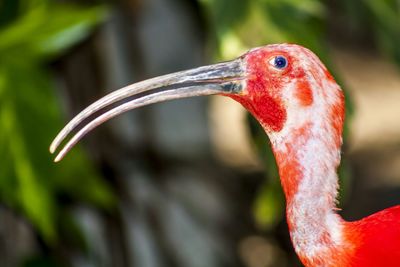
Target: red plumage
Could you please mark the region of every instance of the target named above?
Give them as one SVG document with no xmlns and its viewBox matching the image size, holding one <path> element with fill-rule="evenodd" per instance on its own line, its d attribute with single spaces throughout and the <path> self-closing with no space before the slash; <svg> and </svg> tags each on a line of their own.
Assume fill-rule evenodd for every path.
<svg viewBox="0 0 400 267">
<path fill-rule="evenodd" d="M 350 222 L 346 223 L 345 233 L 350 242 L 354 242 L 356 246 L 354 252 L 349 258 L 349 264 L 344 266 L 374 267 L 381 266 L 400 266 L 400 205 L 399 205 L 381 211 L 364 218 L 358 221 Z"/>
</svg>

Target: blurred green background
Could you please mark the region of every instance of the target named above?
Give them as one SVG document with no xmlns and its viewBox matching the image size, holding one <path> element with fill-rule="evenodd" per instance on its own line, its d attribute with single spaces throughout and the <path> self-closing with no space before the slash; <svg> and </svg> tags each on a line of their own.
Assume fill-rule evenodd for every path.
<svg viewBox="0 0 400 267">
<path fill-rule="evenodd" d="M 51 141 L 66 121 L 97 98 L 124 85 L 150 77 L 236 57 L 250 48 L 267 44 L 285 42 L 301 44 L 313 50 L 330 69 L 346 92 L 347 116 L 341 175 L 341 205 L 345 219 L 355 219 L 400 202 L 400 76 L 397 67 L 400 63 L 400 5 L 396 0 L 342 0 L 336 1 L 296 0 L 134 0 L 96 1 L 2 0 L 0 4 L 0 266 L 122 266 L 159 267 L 167 266 L 202 267 L 237 266 L 255 267 L 278 266 L 301 266 L 291 247 L 284 216 L 284 202 L 274 161 L 265 135 L 255 121 L 249 117 L 239 105 L 222 98 L 204 98 L 175 101 L 139 109 L 115 119 L 93 132 L 60 163 L 54 164 L 47 148 Z"/>
</svg>

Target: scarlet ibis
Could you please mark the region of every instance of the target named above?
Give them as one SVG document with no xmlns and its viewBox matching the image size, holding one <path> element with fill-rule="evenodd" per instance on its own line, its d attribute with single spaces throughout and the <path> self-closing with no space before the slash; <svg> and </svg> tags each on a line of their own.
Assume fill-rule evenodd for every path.
<svg viewBox="0 0 400 267">
<path fill-rule="evenodd" d="M 253 49 L 236 59 L 231 61 L 197 68 L 158 77 L 133 84 L 113 92 L 90 105 L 69 122 L 61 131 L 49 147 L 52 154 L 64 139 L 78 127 L 83 126 L 69 141 L 54 160 L 60 161 L 70 149 L 86 134 L 97 126 L 111 118 L 131 109 L 158 102 L 180 98 L 215 94 L 230 97 L 240 103 L 259 121 L 269 138 L 278 167 L 282 186 L 286 197 L 286 213 L 291 239 L 297 254 L 305 266 L 355 266 L 359 267 L 400 266 L 400 205 L 379 212 L 357 221 L 345 221 L 337 212 L 336 206 L 338 190 L 337 168 L 340 162 L 345 103 L 342 90 L 318 57 L 306 48 L 292 44 L 276 44 Z"/>
</svg>

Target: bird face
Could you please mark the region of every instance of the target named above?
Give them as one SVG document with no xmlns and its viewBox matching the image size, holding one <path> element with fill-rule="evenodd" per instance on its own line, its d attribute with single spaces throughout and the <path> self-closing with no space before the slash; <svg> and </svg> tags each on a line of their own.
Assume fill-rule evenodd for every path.
<svg viewBox="0 0 400 267">
<path fill-rule="evenodd" d="M 257 118 L 267 132 L 273 134 L 281 131 L 288 123 L 292 124 L 301 117 L 309 117 L 309 113 L 314 109 L 316 100 L 323 103 L 330 96 L 330 92 L 323 92 L 325 82 L 336 84 L 326 68 L 314 54 L 306 48 L 296 45 L 281 44 L 279 45 L 271 45 L 254 49 L 242 56 L 246 78 L 241 93 L 229 96 L 239 102 Z M 336 89 L 331 93 L 336 94 Z"/>
<path fill-rule="evenodd" d="M 322 88 L 322 84 L 326 77 L 333 81 L 327 70 L 314 54 L 301 46 L 285 44 L 271 45 L 251 50 L 239 58 L 232 61 L 197 68 L 158 77 L 133 84 L 113 92 L 90 105 L 69 122 L 61 131 L 50 146 L 50 152 L 53 153 L 65 138 L 72 132 L 81 127 L 59 153 L 54 161 L 59 161 L 85 134 L 104 122 L 126 111 L 149 104 L 180 98 L 205 95 L 222 95 L 230 97 L 239 102 L 255 116 L 270 135 L 283 131 L 286 125 L 290 125 L 299 118 L 311 112 L 316 96 L 326 97 L 322 93 L 313 88 Z M 98 113 L 102 114 L 93 118 Z"/>
</svg>

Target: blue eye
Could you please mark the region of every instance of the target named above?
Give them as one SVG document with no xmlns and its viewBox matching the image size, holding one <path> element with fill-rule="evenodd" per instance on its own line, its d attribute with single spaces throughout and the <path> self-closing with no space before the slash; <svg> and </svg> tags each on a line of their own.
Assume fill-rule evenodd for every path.
<svg viewBox="0 0 400 267">
<path fill-rule="evenodd" d="M 288 64 L 287 59 L 283 56 L 277 56 L 273 58 L 272 58 L 270 62 L 270 64 L 274 66 L 276 68 L 281 70 L 282 69 L 286 68 Z"/>
</svg>

